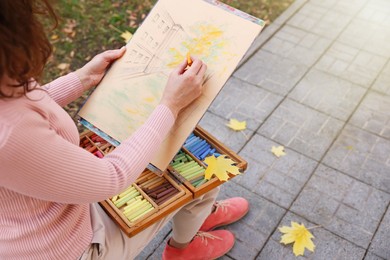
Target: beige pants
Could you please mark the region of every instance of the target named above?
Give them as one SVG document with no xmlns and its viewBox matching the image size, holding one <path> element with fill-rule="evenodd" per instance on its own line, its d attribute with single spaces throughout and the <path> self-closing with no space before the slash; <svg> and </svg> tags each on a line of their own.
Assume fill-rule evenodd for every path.
<svg viewBox="0 0 390 260">
<path fill-rule="evenodd" d="M 173 235 L 172 236 L 174 240 L 180 243 L 187 243 L 193 238 L 208 215 L 210 214 L 212 206 L 218 194 L 219 189 L 217 188 L 192 201 L 184 206 L 151 226 L 138 234 L 130 238 L 125 235 L 97 203 L 91 205 L 91 214 L 93 233 L 91 244 L 80 258 L 81 260 L 110 259 L 120 260 L 125 259 L 134 259 L 162 228 L 172 218 Z"/>
</svg>

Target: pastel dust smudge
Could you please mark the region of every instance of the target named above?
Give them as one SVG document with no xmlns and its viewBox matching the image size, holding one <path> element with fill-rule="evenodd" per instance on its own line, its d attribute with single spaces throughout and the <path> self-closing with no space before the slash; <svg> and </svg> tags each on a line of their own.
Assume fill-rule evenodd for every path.
<svg viewBox="0 0 390 260">
<path fill-rule="evenodd" d="M 166 67 L 172 68 L 177 67 L 185 58 L 188 52 L 192 55 L 199 57 L 208 64 L 213 64 L 219 61 L 223 55 L 225 49 L 228 44 L 226 37 L 224 37 L 224 33 L 223 29 L 217 26 L 205 23 L 201 23 L 190 26 L 190 30 L 192 35 L 186 40 L 181 43 L 179 48 L 170 48 L 169 51 L 171 58 Z"/>
</svg>

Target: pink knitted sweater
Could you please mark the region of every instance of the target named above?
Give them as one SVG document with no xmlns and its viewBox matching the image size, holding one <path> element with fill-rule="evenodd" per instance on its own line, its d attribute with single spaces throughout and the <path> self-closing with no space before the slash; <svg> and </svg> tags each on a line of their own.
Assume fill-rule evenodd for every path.
<svg viewBox="0 0 390 260">
<path fill-rule="evenodd" d="M 166 106 L 159 105 L 144 125 L 134 134 L 125 141 L 112 153 L 101 159 L 78 147 L 79 143 L 79 134 L 72 120 L 61 107 L 79 97 L 85 89 L 76 75 L 72 73 L 42 87 L 48 91 L 35 90 L 26 97 L 14 99 L 0 99 L 0 259 L 78 259 L 89 244 L 92 237 L 89 204 L 103 200 L 121 191 L 131 184 L 144 169 L 174 123 L 174 116 Z"/>
</svg>

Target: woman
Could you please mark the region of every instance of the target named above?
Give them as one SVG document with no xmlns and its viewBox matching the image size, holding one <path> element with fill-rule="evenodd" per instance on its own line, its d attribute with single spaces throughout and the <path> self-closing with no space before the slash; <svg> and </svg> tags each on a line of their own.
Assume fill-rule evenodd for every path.
<svg viewBox="0 0 390 260">
<path fill-rule="evenodd" d="M 51 53 L 51 46 L 37 17 L 38 13 L 48 15 L 57 20 L 48 0 L 16 0 L 0 2 L 0 200 L 0 259 L 133 259 L 169 219 L 173 217 L 173 234 L 163 253 L 163 259 L 209 259 L 221 256 L 233 247 L 234 236 L 227 230 L 210 231 L 216 227 L 236 221 L 248 211 L 248 202 L 240 197 L 214 203 L 217 189 L 196 200 L 132 238 L 127 238 L 102 210 L 96 202 L 103 200 L 127 188 L 142 172 L 171 128 L 179 112 L 201 94 L 203 77 L 207 67 L 203 62 L 195 58 L 191 67 L 187 70 L 185 61 L 171 73 L 160 103 L 145 124 L 111 153 L 101 160 L 79 147 L 79 134 L 72 120 L 61 107 L 76 99 L 86 90 L 99 83 L 109 65 L 124 54 L 125 48 L 107 51 L 97 56 L 80 69 L 42 87 L 34 80 L 39 78 L 46 62 Z"/>
</svg>

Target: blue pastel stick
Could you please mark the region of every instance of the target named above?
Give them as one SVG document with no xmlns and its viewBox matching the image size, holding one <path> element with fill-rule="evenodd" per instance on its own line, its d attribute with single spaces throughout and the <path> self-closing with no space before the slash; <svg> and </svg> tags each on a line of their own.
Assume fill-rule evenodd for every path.
<svg viewBox="0 0 390 260">
<path fill-rule="evenodd" d="M 216 153 L 214 153 L 215 158 L 216 157 L 218 157 L 222 154 Z"/>
<path fill-rule="evenodd" d="M 192 139 L 188 142 L 188 143 L 184 145 L 186 148 L 197 142 L 199 139 L 200 138 L 196 137 Z"/>
<path fill-rule="evenodd" d="M 204 160 L 204 159 L 210 152 L 212 150 L 211 147 L 209 148 L 199 156 L 200 158 L 198 159 L 203 160 Z"/>
<path fill-rule="evenodd" d="M 191 136 L 187 138 L 185 142 L 186 143 L 190 142 L 191 141 L 197 137 L 195 136 Z"/>
<path fill-rule="evenodd" d="M 196 149 L 191 152 L 195 155 L 196 155 L 204 149 L 210 145 L 206 143 L 204 143 Z"/>
<path fill-rule="evenodd" d="M 202 141 L 201 139 L 197 137 L 197 138 L 194 139 L 191 143 L 186 146 L 184 146 L 188 149 L 193 149 L 191 148 L 197 145 Z"/>
<path fill-rule="evenodd" d="M 205 140 L 202 141 L 190 147 L 187 148 L 192 152 L 192 153 L 200 147 L 204 145 L 206 142 Z"/>
<path fill-rule="evenodd" d="M 211 148 L 209 144 L 207 144 L 207 145 L 203 147 L 203 148 L 199 150 L 195 153 L 194 152 L 195 157 L 196 155 L 199 159 L 200 157 L 203 153 Z"/>
</svg>

